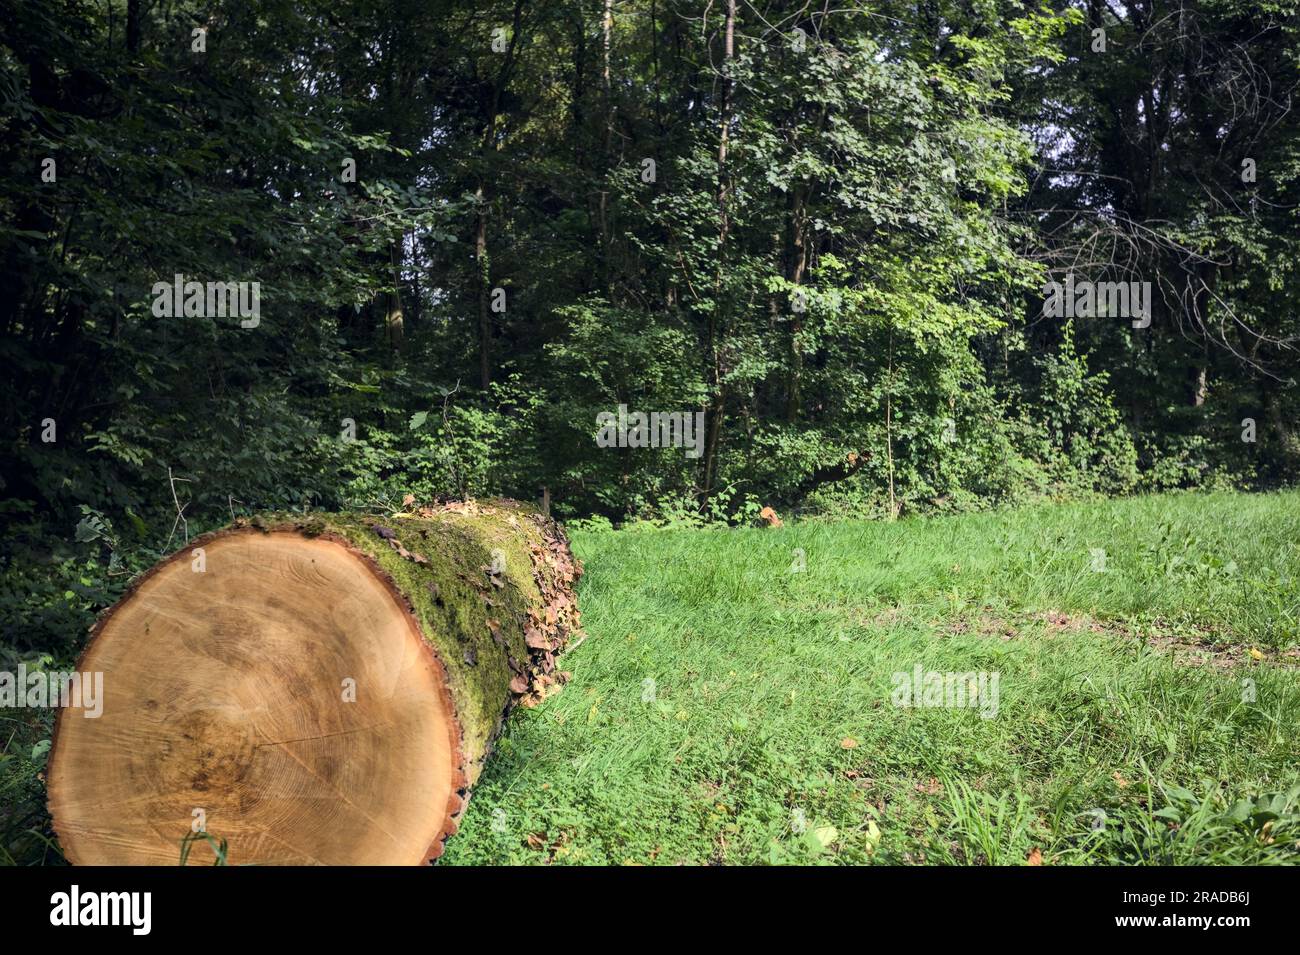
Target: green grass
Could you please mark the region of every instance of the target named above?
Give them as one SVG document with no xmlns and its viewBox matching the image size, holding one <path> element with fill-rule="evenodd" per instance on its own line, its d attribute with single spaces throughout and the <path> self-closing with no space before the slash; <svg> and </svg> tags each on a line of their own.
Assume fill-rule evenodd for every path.
<svg viewBox="0 0 1300 955">
<path fill-rule="evenodd" d="M 662 530 L 573 533 L 587 568 L 580 595 L 588 637 L 562 664 L 575 675 L 563 693 L 513 716 L 444 862 L 469 863 L 1024 863 L 1036 849 L 1044 864 L 1300 862 L 1300 493 L 1267 495 L 1177 495 L 893 523 L 800 524 L 777 530 Z M 999 674 L 998 715 L 984 719 L 978 708 L 904 708 L 892 704 L 893 675 L 919 665 L 932 671 Z M 1105 572 L 1095 572 L 1092 548 L 1105 549 Z M 801 548 L 807 569 L 792 573 Z"/>
<path fill-rule="evenodd" d="M 587 568 L 580 595 L 588 638 L 562 659 L 574 677 L 561 694 L 513 715 L 443 861 L 448 864 L 1024 863 L 1032 854 L 1046 864 L 1300 862 L 1300 493 L 1262 495 L 1176 495 L 892 523 L 806 523 L 775 530 L 631 530 L 572 534 Z M 0 862 L 58 861 L 48 830 L 41 778 L 48 713 L 0 714 Z M 893 674 L 924 670 L 999 676 L 996 717 L 982 718 L 979 708 L 895 707 Z M 1105 549 L 1105 572 L 1094 572 L 1093 548 Z"/>
</svg>

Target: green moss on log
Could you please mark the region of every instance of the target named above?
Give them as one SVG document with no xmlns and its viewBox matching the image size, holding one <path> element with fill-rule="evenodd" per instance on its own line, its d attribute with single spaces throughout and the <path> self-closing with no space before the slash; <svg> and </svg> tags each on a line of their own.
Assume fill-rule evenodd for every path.
<svg viewBox="0 0 1300 955">
<path fill-rule="evenodd" d="M 518 702 L 531 706 L 558 688 L 568 675 L 556 672 L 554 657 L 581 629 L 572 587 L 581 570 L 559 525 L 531 507 L 508 501 L 457 503 L 417 508 L 386 516 L 353 513 L 298 515 L 268 513 L 236 524 L 268 531 L 290 529 L 309 537 L 337 538 L 371 560 L 405 598 L 422 631 L 444 665 L 461 732 L 462 767 L 468 788 L 478 778 L 495 736 L 511 707 Z"/>
</svg>

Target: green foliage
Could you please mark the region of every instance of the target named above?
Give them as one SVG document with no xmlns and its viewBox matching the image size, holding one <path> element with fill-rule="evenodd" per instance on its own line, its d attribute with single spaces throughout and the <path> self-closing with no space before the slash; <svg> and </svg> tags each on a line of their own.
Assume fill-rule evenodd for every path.
<svg viewBox="0 0 1300 955">
<path fill-rule="evenodd" d="M 801 3 L 739 4 L 732 55 L 723 48 L 725 6 L 702 0 L 619 0 L 608 30 L 590 3 L 219 0 L 163 3 L 9 2 L 0 21 L 0 491 L 0 662 L 73 659 L 89 624 L 134 575 L 191 536 L 257 510 L 400 509 L 404 497 L 548 496 L 557 516 L 646 532 L 753 524 L 764 505 L 801 518 L 895 518 L 1155 491 L 1284 488 L 1300 474 L 1299 288 L 1300 124 L 1300 22 L 1294 0 L 1194 0 L 1167 17 L 1140 6 L 886 1 L 820 11 Z M 1293 639 L 1287 559 L 1230 572 L 1212 547 L 1171 534 L 1128 571 L 1188 620 L 1237 614 L 1274 644 Z M 1149 329 L 1111 318 L 1055 319 L 1042 314 L 1044 280 L 1077 272 L 1080 279 L 1150 281 L 1154 305 Z M 597 447 L 596 415 L 617 409 L 706 414 L 703 450 Z M 155 286 L 180 274 L 199 282 L 259 282 L 261 318 L 155 314 Z M 869 830 L 811 814 L 801 839 L 754 848 L 755 858 L 827 859 L 849 834 L 862 857 L 878 851 Z M 1024 842 L 981 834 L 972 820 L 956 839 L 963 857 L 1014 854 Z M 763 776 L 766 757 L 750 748 L 733 764 L 719 742 L 711 770 Z M 1058 542 L 1028 535 L 1027 551 L 1045 574 Z M 1085 52 L 1098 25 L 1112 42 L 1106 55 Z M 968 815 L 985 804 L 976 789 L 955 796 Z M 509 49 L 491 50 L 490 33 L 509 23 Z M 1258 602 L 1246 609 L 1226 592 L 1249 585 Z M 987 804 L 1018 826 L 1019 802 Z M 208 25 L 206 51 L 191 49 L 194 24 Z M 785 833 L 769 804 L 761 825 Z"/>
<path fill-rule="evenodd" d="M 1027 449 L 1035 460 L 1042 462 L 1051 487 L 1063 494 L 1084 491 L 1118 494 L 1133 490 L 1138 480 L 1136 449 L 1107 388 L 1109 377 L 1105 372 L 1090 374 L 1085 358 L 1075 353 L 1072 326 L 1068 324 L 1060 351 L 1037 360 L 1038 383 L 1020 411 L 1033 444 Z"/>
<path fill-rule="evenodd" d="M 588 638 L 564 660 L 574 676 L 563 693 L 512 719 L 443 864 L 1024 864 L 1036 848 L 1044 864 L 1295 864 L 1300 858 L 1297 648 L 1300 644 L 1300 502 L 1290 494 L 1167 495 L 893 522 L 808 522 L 778 530 L 575 530 L 573 540 L 587 567 L 580 592 Z M 1001 703 L 992 719 L 971 708 L 894 706 L 891 676 L 919 664 L 938 672 L 998 671 Z M 1099 546 L 1109 555 L 1105 571 L 1093 571 L 1089 552 Z M 1275 600 L 1259 602 L 1270 578 Z"/>
<path fill-rule="evenodd" d="M 190 50 L 191 3 L 127 11 L 64 0 L 23 7 L 0 36 L 5 141 L 3 347 L 7 536 L 68 540 L 87 506 L 156 545 L 180 511 L 198 527 L 254 509 L 389 505 L 404 495 L 549 494 L 559 515 L 745 521 L 760 507 L 883 516 L 1144 489 L 1275 485 L 1293 479 L 1300 452 L 1291 424 L 1300 401 L 1280 361 L 1290 353 L 1293 225 L 1285 216 L 1300 166 L 1294 123 L 1240 116 L 1240 135 L 1268 171 L 1246 210 L 1200 188 L 1201 144 L 1182 117 L 1165 131 L 1175 155 L 1141 198 L 1123 190 L 1143 158 L 1104 143 L 1147 134 L 1107 104 L 1137 101 L 1154 77 L 1144 62 L 1119 71 L 1075 53 L 1084 16 L 1009 2 L 816 14 L 796 5 L 739 13 L 741 38 L 719 84 L 717 17 L 698 4 L 621 4 L 612 22 L 609 64 L 580 3 L 523 11 L 507 53 L 480 56 L 491 25 L 514 21 L 508 2 L 415 11 L 388 4 L 216 4 L 206 54 Z M 1040 284 L 1079 243 L 1115 242 L 1113 227 L 1058 220 L 1060 206 L 1121 210 L 1165 245 L 1137 258 L 1160 297 L 1148 337 L 1098 318 L 1057 325 L 1035 315 Z M 711 435 L 699 459 L 675 449 L 601 449 L 593 442 L 596 414 L 617 408 L 707 413 Z M 227 318 L 153 315 L 152 286 L 180 273 L 193 279 L 260 282 L 263 315 L 256 329 Z M 1214 302 L 1241 320 L 1174 308 L 1190 255 L 1235 264 L 1214 277 Z M 1098 179 L 1044 178 L 1053 136 L 1069 132 L 1075 162 L 1116 168 Z M 1296 34 L 1281 5 L 1259 12 L 1269 63 L 1294 62 Z M 1193 12 L 1208 43 L 1231 50 L 1240 5 L 1205 1 Z M 1236 101 L 1223 78 L 1172 91 L 1209 117 Z M 1194 403 L 1182 395 L 1189 362 L 1206 371 Z M 1109 23 L 1120 50 L 1142 24 Z M 1245 416 L 1258 422 L 1258 442 L 1237 441 Z M 44 157 L 58 161 L 57 181 L 41 180 Z"/>
</svg>

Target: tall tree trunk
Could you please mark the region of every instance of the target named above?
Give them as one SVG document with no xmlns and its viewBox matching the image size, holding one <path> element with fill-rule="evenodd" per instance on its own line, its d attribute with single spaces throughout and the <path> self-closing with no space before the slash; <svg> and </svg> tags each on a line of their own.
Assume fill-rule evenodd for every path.
<svg viewBox="0 0 1300 955">
<path fill-rule="evenodd" d="M 806 209 L 809 191 L 804 187 L 796 187 L 791 196 L 790 245 L 788 260 L 787 278 L 794 286 L 801 286 L 804 282 L 809 257 Z M 792 309 L 791 336 L 791 365 L 787 390 L 786 421 L 795 422 L 800 412 L 803 358 L 802 348 L 799 339 L 803 329 L 803 312 Z"/>
<path fill-rule="evenodd" d="M 390 244 L 390 264 L 392 285 L 385 297 L 384 329 L 387 345 L 392 352 L 399 353 L 403 350 L 405 335 L 405 319 L 401 291 L 401 265 L 404 253 L 400 239 Z"/>
<path fill-rule="evenodd" d="M 724 32 L 724 50 L 720 107 L 720 132 L 717 158 L 719 231 L 713 305 L 708 316 L 708 354 L 710 382 L 712 390 L 703 467 L 703 493 L 706 499 L 714 493 L 726 399 L 721 355 L 722 345 L 720 338 L 724 333 L 722 294 L 725 255 L 729 231 L 729 196 L 727 162 L 730 126 L 732 119 L 732 101 L 733 83 L 731 75 L 735 49 L 736 0 L 728 0 Z"/>
<path fill-rule="evenodd" d="M 476 192 L 477 213 L 475 235 L 475 259 L 478 293 L 478 320 L 480 387 L 487 390 L 491 383 L 491 349 L 492 327 L 489 304 L 491 292 L 490 266 L 487 247 L 488 209 L 486 195 L 487 159 L 496 148 L 497 120 L 503 95 L 508 85 L 516 59 L 521 34 L 525 0 L 515 0 L 510 40 L 504 55 L 503 63 L 492 86 L 490 100 L 487 106 L 480 149 L 480 169 Z"/>
<path fill-rule="evenodd" d="M 611 64 L 613 17 L 613 0 L 604 0 L 602 23 L 602 75 L 603 110 L 601 187 L 598 193 L 598 221 L 600 233 L 599 247 L 602 282 L 607 296 L 612 297 L 612 287 L 610 263 L 611 245 L 608 200 L 609 173 L 613 164 L 612 152 L 614 123 Z"/>
<path fill-rule="evenodd" d="M 885 428 L 887 460 L 889 511 L 891 521 L 898 517 L 898 507 L 896 499 L 892 423 L 892 394 L 894 383 L 894 361 L 893 356 L 894 332 L 891 320 L 888 330 L 888 367 L 885 400 Z"/>
<path fill-rule="evenodd" d="M 478 327 L 480 387 L 485 390 L 491 385 L 491 326 L 489 300 L 491 292 L 490 267 L 487 251 L 487 212 L 483 185 L 481 181 L 476 191 L 477 217 L 475 235 L 475 258 L 478 295 Z"/>
<path fill-rule="evenodd" d="M 127 4 L 126 43 L 128 52 L 133 55 L 138 53 L 140 48 L 142 24 L 141 19 L 140 0 L 128 0 Z"/>
</svg>

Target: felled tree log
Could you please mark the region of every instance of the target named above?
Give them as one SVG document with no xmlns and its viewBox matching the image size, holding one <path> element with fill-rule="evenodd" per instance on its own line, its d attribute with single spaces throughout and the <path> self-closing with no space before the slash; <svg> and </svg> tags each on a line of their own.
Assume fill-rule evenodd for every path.
<svg viewBox="0 0 1300 955">
<path fill-rule="evenodd" d="M 48 792 L 54 827 L 69 862 L 84 864 L 177 864 L 183 839 L 199 829 L 227 844 L 229 864 L 418 864 L 438 857 L 466 806 L 469 792 L 512 705 L 534 705 L 568 678 L 556 669 L 555 656 L 580 630 L 573 585 L 581 570 L 559 525 L 537 512 L 512 502 L 468 503 L 421 508 L 384 518 L 362 515 L 266 516 L 199 538 L 146 573 L 96 624 L 78 670 L 104 673 L 102 716 L 88 719 L 74 706 L 59 713 L 49 765 Z M 213 857 L 195 848 L 192 860 Z"/>
</svg>

